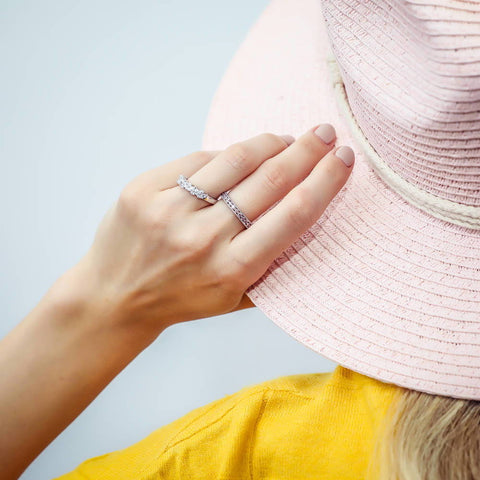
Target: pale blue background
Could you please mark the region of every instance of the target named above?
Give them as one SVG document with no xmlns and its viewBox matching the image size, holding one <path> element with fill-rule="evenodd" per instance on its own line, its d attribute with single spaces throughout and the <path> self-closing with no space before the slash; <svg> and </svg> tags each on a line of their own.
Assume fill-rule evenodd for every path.
<svg viewBox="0 0 480 480">
<path fill-rule="evenodd" d="M 67 0 L 45 1 L 0 0 L 0 148 L 1 170 L 0 206 L 1 221 L 0 286 L 2 320 L 0 336 L 4 335 L 31 310 L 58 276 L 75 263 L 88 250 L 99 222 L 124 185 L 141 172 L 199 149 L 210 101 L 234 52 L 268 1 L 182 0 L 159 1 Z M 312 352 L 278 328 L 256 308 L 232 314 L 194 321 L 169 328 L 107 387 L 87 410 L 42 453 L 21 478 L 25 479 L 48 479 L 69 471 L 85 459 L 125 447 L 193 409 L 252 384 L 283 375 L 331 370 L 337 365 Z"/>
</svg>

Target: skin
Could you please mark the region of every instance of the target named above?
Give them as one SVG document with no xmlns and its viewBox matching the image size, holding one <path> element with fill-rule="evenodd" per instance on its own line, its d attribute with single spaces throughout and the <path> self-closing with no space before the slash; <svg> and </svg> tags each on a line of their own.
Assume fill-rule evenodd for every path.
<svg viewBox="0 0 480 480">
<path fill-rule="evenodd" d="M 88 406 L 113 378 L 168 327 L 177 323 L 223 314 L 255 306 L 244 293 L 262 275 L 273 260 L 316 221 L 347 180 L 353 167 L 348 167 L 333 153 L 338 149 L 333 142 L 326 144 L 314 134 L 315 126 L 289 146 L 282 137 L 267 132 L 234 144 L 221 151 L 198 151 L 141 174 L 128 184 L 101 221 L 92 244 L 85 256 L 54 283 L 36 306 L 0 343 L 0 479 L 16 479 L 53 439 L 57 436 Z M 233 200 L 252 221 L 278 201 L 277 205 L 246 229 L 221 200 L 213 205 L 192 196 L 175 183 L 180 173 L 215 197 L 228 189 Z"/>
</svg>

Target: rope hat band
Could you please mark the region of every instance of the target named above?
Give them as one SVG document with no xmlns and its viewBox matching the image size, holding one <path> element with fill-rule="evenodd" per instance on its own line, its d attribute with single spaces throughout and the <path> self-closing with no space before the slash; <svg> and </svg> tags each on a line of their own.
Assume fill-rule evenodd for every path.
<svg viewBox="0 0 480 480">
<path fill-rule="evenodd" d="M 413 205 L 440 219 L 453 223 L 475 229 L 480 229 L 480 207 L 466 205 L 436 196 L 407 181 L 387 164 L 377 153 L 370 144 L 360 128 L 349 105 L 344 85 L 337 62 L 331 53 L 327 59 L 337 101 L 352 132 L 358 142 L 366 152 L 365 158 L 369 160 L 370 165 L 388 186 Z"/>
</svg>

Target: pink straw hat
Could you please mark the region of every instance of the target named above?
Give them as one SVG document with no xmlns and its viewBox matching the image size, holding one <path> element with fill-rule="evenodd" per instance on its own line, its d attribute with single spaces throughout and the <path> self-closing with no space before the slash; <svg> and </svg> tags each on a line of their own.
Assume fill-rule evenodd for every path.
<svg viewBox="0 0 480 480">
<path fill-rule="evenodd" d="M 250 298 L 272 321 L 297 340 L 326 357 L 350 369 L 382 381 L 425 392 L 459 398 L 480 400 L 480 2 L 449 0 L 272 0 L 248 33 L 224 75 L 212 101 L 201 148 L 208 150 L 223 149 L 233 143 L 265 131 L 298 136 L 316 124 L 327 122 L 336 127 L 337 145 L 350 145 L 356 153 L 356 162 L 348 181 L 315 224 L 271 264 L 267 272 L 246 292 Z"/>
</svg>

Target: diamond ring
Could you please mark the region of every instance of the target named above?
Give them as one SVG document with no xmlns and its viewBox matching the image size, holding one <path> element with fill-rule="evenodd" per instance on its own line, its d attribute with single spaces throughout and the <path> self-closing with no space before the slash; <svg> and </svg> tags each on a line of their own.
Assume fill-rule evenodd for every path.
<svg viewBox="0 0 480 480">
<path fill-rule="evenodd" d="M 183 175 L 179 175 L 177 182 L 178 185 L 190 193 L 198 198 L 206 201 L 214 205 L 218 200 L 214 198 L 204 191 L 200 189 L 191 183 L 189 182 L 188 178 Z"/>
</svg>

